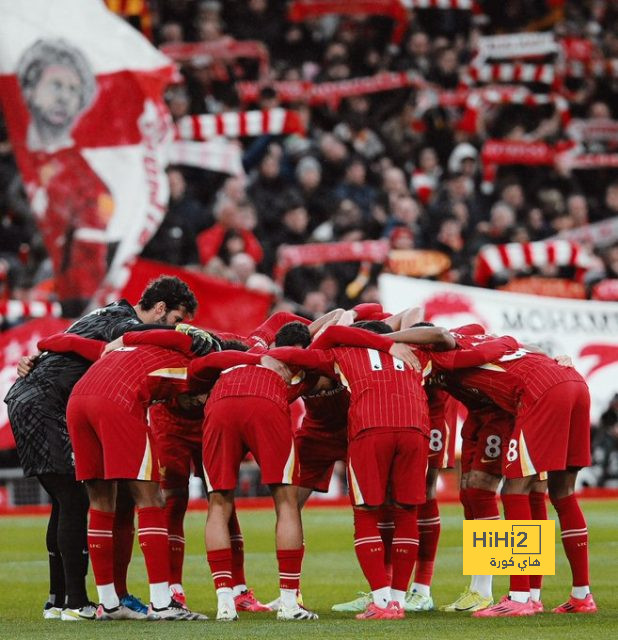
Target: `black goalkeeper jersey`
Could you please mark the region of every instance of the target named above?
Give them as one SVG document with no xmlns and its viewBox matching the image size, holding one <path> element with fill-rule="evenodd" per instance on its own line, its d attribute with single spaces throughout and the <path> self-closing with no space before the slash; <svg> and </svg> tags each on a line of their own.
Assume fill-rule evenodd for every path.
<svg viewBox="0 0 618 640">
<path fill-rule="evenodd" d="M 48 403 L 53 403 L 65 408 L 72 388 L 92 363 L 76 355 L 45 352 L 38 359 L 32 371 L 24 378 L 18 379 L 8 392 L 5 401 L 18 400 L 25 394 L 31 396 L 32 387 L 37 386 L 44 390 Z M 109 342 L 142 323 L 131 305 L 124 299 L 102 308 L 96 309 L 73 323 L 66 331 L 88 338 Z"/>
<path fill-rule="evenodd" d="M 73 387 L 92 363 L 76 355 L 45 352 L 40 356 L 31 372 L 24 378 L 18 379 L 10 389 L 5 399 L 19 457 L 26 476 L 38 475 L 46 473 L 73 473 L 72 449 L 66 425 L 66 406 Z M 95 310 L 76 321 L 67 331 L 85 337 L 109 342 L 128 331 L 148 327 L 141 322 L 132 306 L 124 299 Z"/>
</svg>

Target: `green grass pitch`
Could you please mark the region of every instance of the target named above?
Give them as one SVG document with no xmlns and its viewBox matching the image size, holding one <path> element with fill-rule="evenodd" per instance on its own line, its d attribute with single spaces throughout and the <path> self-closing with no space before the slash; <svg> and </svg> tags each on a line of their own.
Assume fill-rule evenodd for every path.
<svg viewBox="0 0 618 640">
<path fill-rule="evenodd" d="M 74 624 L 42 620 L 41 612 L 47 593 L 47 564 L 44 543 L 45 519 L 40 517 L 0 517 L 0 639 L 133 639 L 165 640 L 247 638 L 291 639 L 300 638 L 391 638 L 499 640 L 505 638 L 523 640 L 616 638 L 618 631 L 618 501 L 603 500 L 583 502 L 591 534 L 590 552 L 593 590 L 600 612 L 593 616 L 558 616 L 548 613 L 531 618 L 479 620 L 463 615 L 434 612 L 408 615 L 404 621 L 358 622 L 351 614 L 332 614 L 329 607 L 334 603 L 350 599 L 366 586 L 353 552 L 351 509 L 313 508 L 306 510 L 304 517 L 307 552 L 303 569 L 303 593 L 306 605 L 320 613 L 320 621 L 301 623 L 278 623 L 272 614 L 244 614 L 238 623 L 195 622 L 174 624 L 137 622 L 81 623 Z M 245 539 L 247 579 L 263 602 L 277 597 L 277 576 L 273 538 L 274 517 L 270 510 L 239 512 Z M 443 505 L 442 510 L 442 531 L 432 592 L 437 606 L 452 601 L 469 581 L 461 573 L 461 509 L 454 505 Z M 185 572 L 185 586 L 191 607 L 215 617 L 215 598 L 203 551 L 204 512 L 191 512 L 186 521 L 187 553 Z M 559 604 L 568 596 L 570 575 L 558 538 L 556 576 L 546 577 L 543 598 L 546 608 Z M 140 551 L 136 548 L 130 572 L 130 586 L 137 595 L 147 597 L 145 573 Z M 498 577 L 494 583 L 494 596 L 501 596 L 507 588 L 506 578 Z M 95 589 L 91 582 L 90 595 L 95 598 Z"/>
</svg>

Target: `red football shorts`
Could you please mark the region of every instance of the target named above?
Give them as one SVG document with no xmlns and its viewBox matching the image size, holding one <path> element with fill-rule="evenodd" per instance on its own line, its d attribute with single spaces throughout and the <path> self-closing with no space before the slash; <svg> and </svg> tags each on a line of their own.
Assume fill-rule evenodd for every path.
<svg viewBox="0 0 618 640">
<path fill-rule="evenodd" d="M 365 429 L 349 442 L 347 467 L 351 501 L 353 505 L 379 506 L 388 502 L 389 498 L 396 503 L 406 505 L 423 504 L 426 500 L 426 490 L 425 486 L 428 448 L 427 436 L 415 429 L 392 430 L 381 428 Z"/>
<path fill-rule="evenodd" d="M 298 465 L 295 445 L 290 423 L 290 416 L 274 402 L 266 398 L 252 397 L 224 397 L 206 405 L 202 452 L 205 483 L 209 492 L 231 490 L 236 487 L 240 463 L 248 451 L 252 453 L 261 470 L 261 482 L 265 484 L 298 484 Z"/>
<path fill-rule="evenodd" d="M 296 430 L 294 434 L 300 470 L 299 486 L 309 488 L 315 491 L 327 492 L 329 487 L 335 463 L 340 460 L 346 460 L 347 454 L 347 427 L 332 430 L 305 420 L 300 429 Z"/>
<path fill-rule="evenodd" d="M 121 479 L 160 481 L 159 466 L 151 432 L 143 416 L 143 410 L 139 406 L 132 412 L 120 408 L 110 400 L 92 395 L 70 396 L 67 408 L 67 424 L 75 456 L 76 480 L 104 479 L 106 480 Z"/>
<path fill-rule="evenodd" d="M 192 420 L 175 414 L 161 405 L 154 405 L 150 410 L 150 424 L 156 443 L 161 479 L 161 485 L 163 489 L 180 489 L 187 488 L 192 470 L 197 477 L 203 477 L 202 460 L 202 426 L 203 418 Z"/>
<path fill-rule="evenodd" d="M 590 397 L 587 383 L 578 381 L 568 381 L 557 384 L 515 418 L 515 425 L 505 453 L 504 474 L 507 478 L 520 478 L 543 472 L 588 466 L 590 462 Z"/>
<path fill-rule="evenodd" d="M 462 428 L 461 472 L 466 473 L 475 470 L 496 476 L 502 476 L 503 460 L 504 452 L 513 429 L 513 416 L 497 408 L 491 408 L 475 411 L 469 411 Z"/>
<path fill-rule="evenodd" d="M 458 401 L 448 395 L 445 402 L 437 406 L 430 405 L 430 429 L 428 463 L 429 468 L 439 469 L 446 468 L 453 468 L 455 461 L 455 452 L 458 406 Z"/>
</svg>

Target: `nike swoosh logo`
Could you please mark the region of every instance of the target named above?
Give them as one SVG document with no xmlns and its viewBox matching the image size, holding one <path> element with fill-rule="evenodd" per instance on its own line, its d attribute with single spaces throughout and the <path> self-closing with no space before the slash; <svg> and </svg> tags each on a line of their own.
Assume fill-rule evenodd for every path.
<svg viewBox="0 0 618 640">
<path fill-rule="evenodd" d="M 481 459 L 481 463 L 486 464 L 494 462 L 498 459 L 496 458 L 486 458 L 482 457 Z"/>
<path fill-rule="evenodd" d="M 467 611 L 471 609 L 477 605 L 472 605 L 466 608 L 457 608 L 454 610 L 459 611 Z"/>
</svg>

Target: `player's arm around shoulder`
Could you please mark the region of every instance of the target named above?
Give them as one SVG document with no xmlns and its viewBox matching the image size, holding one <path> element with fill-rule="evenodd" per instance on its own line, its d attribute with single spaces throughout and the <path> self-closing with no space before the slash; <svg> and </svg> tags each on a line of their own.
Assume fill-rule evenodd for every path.
<svg viewBox="0 0 618 640">
<path fill-rule="evenodd" d="M 93 362 L 99 358 L 106 343 L 102 341 L 83 337 L 76 334 L 68 333 L 60 333 L 41 339 L 37 345 L 40 351 L 50 351 L 58 353 L 73 353 Z"/>
<path fill-rule="evenodd" d="M 431 345 L 434 350 L 446 350 L 455 349 L 457 345 L 456 341 L 452 334 L 445 328 L 432 326 L 425 326 L 421 327 L 415 327 L 386 334 L 386 336 L 394 341 L 403 343 L 421 345 Z"/>
</svg>

